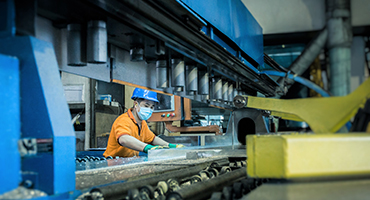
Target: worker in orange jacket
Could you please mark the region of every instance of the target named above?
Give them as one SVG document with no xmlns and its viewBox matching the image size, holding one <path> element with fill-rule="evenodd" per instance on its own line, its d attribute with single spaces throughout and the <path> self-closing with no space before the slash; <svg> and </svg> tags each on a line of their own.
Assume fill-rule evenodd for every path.
<svg viewBox="0 0 370 200">
<path fill-rule="evenodd" d="M 161 148 L 179 148 L 184 146 L 180 144 L 172 144 L 165 141 L 160 138 L 155 136 L 153 132 L 149 128 L 146 121 L 151 117 L 156 103 L 160 103 L 157 98 L 157 93 L 147 90 L 136 87 L 131 98 L 134 100 L 134 106 L 125 113 L 119 116 L 115 121 L 112 126 L 106 150 L 103 155 L 106 157 L 110 156 L 115 157 L 117 156 L 122 157 L 129 157 L 138 156 L 140 151 L 147 153 L 149 150 Z"/>
</svg>

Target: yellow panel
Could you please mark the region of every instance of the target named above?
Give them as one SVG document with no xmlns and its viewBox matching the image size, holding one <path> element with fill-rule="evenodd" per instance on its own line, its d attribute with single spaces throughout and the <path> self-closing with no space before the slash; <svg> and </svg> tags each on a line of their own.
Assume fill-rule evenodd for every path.
<svg viewBox="0 0 370 200">
<path fill-rule="evenodd" d="M 272 174 L 276 175 L 273 177 L 280 176 L 280 172 L 284 170 L 282 167 L 284 162 L 283 161 L 283 149 L 282 147 L 283 143 L 281 139 L 277 138 L 273 135 L 255 136 L 257 135 L 247 135 L 247 143 L 246 147 L 247 151 L 247 160 L 248 164 L 247 171 L 248 176 L 255 177 L 260 176 L 264 176 Z M 271 137 L 275 138 L 276 140 L 271 141 Z M 274 148 L 273 152 L 269 151 Z M 267 145 L 270 148 L 266 148 Z M 258 145 L 255 143 L 258 142 Z"/>
<path fill-rule="evenodd" d="M 340 97 L 316 98 L 294 99 L 275 99 L 258 97 L 248 96 L 247 99 L 247 107 L 265 110 L 269 110 L 273 113 L 283 118 L 288 119 L 307 122 L 315 133 L 333 133 L 337 131 L 354 116 L 360 107 L 363 107 L 367 99 L 370 98 L 370 77 L 363 84 L 352 93 L 346 96 Z"/>
<path fill-rule="evenodd" d="M 247 136 L 248 176 L 262 178 L 283 178 L 288 179 L 295 178 L 318 177 L 335 176 L 370 175 L 370 134 L 323 134 L 317 135 L 313 134 L 277 135 L 273 135 Z"/>
<path fill-rule="evenodd" d="M 257 136 L 253 135 L 247 135 L 246 140 L 246 144 L 247 160 L 247 166 L 248 164 L 247 170 L 247 174 L 249 174 L 253 176 L 255 176 L 255 165 L 254 160 L 255 162 L 254 149 L 255 145 L 254 140 Z"/>
<path fill-rule="evenodd" d="M 274 116 L 281 117 L 283 119 L 288 120 L 299 121 L 301 122 L 305 120 L 303 120 L 296 115 L 288 113 L 281 112 L 271 111 L 271 115 Z"/>
<path fill-rule="evenodd" d="M 273 140 L 270 139 L 270 137 L 265 137 L 263 138 L 256 138 L 255 142 L 259 144 L 255 146 L 255 157 L 261 159 L 256 159 L 255 162 L 255 171 L 257 175 L 262 176 L 267 176 L 270 174 L 274 174 L 274 178 L 275 177 L 283 178 L 281 172 L 283 172 L 286 170 L 283 168 L 284 164 L 284 154 L 283 150 L 285 145 L 283 140 L 281 139 L 283 138 L 276 138 Z M 274 149 L 274 152 L 273 152 L 268 149 Z M 267 149 L 266 146 L 270 146 Z"/>
</svg>

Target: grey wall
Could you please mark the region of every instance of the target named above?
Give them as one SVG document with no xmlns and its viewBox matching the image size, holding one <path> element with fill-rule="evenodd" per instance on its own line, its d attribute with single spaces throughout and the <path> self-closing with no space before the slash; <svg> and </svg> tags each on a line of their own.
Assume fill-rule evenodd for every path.
<svg viewBox="0 0 370 200">
<path fill-rule="evenodd" d="M 370 25 L 370 19 L 369 15 L 370 7 L 370 0 L 351 0 L 351 4 L 352 20 L 352 26 L 359 26 Z"/>
<path fill-rule="evenodd" d="M 263 29 L 263 34 L 283 33 L 294 32 L 307 31 L 318 30 L 323 28 L 325 24 L 325 0 L 280 0 L 276 1 L 266 0 L 241 0 L 260 24 Z"/>
<path fill-rule="evenodd" d="M 325 25 L 326 21 L 325 10 L 325 0 L 249 0 L 242 0 L 242 1 L 263 28 L 263 34 L 285 33 L 294 32 L 314 31 L 322 29 Z M 370 5 L 370 0 L 351 0 L 352 26 L 361 26 L 370 25 L 369 15 Z"/>
</svg>

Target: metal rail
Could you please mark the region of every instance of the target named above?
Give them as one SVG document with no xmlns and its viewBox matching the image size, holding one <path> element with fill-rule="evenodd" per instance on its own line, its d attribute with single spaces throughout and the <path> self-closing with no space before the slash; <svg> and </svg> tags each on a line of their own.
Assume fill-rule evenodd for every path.
<svg viewBox="0 0 370 200">
<path fill-rule="evenodd" d="M 193 184 L 189 186 L 181 188 L 180 190 L 175 191 L 168 194 L 166 200 L 173 200 L 192 199 L 196 200 L 197 199 L 205 199 L 211 195 L 213 191 L 221 189 L 223 186 L 227 185 L 232 181 L 237 181 L 235 180 L 246 178 L 246 169 L 247 168 L 243 167 L 242 168 L 235 170 L 206 181 L 198 183 Z"/>
</svg>

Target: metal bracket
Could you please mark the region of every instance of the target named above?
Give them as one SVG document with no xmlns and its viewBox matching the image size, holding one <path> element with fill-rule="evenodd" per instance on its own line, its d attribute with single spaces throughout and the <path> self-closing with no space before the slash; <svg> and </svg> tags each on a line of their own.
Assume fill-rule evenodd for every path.
<svg viewBox="0 0 370 200">
<path fill-rule="evenodd" d="M 172 126 L 172 121 L 167 121 L 165 122 L 166 126 L 166 129 L 171 132 L 200 132 L 201 135 L 201 132 L 214 133 L 216 134 L 214 135 L 222 135 L 222 130 L 219 126 L 215 125 L 203 126 L 182 127 L 180 127 Z"/>
</svg>

